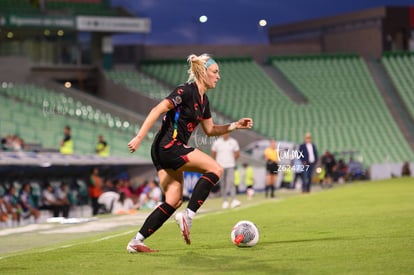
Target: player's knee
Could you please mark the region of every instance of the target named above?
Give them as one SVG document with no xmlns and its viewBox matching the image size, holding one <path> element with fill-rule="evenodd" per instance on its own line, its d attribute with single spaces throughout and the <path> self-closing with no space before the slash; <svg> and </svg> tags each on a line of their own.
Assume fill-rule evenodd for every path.
<svg viewBox="0 0 414 275">
<path fill-rule="evenodd" d="M 174 206 L 176 210 L 177 209 L 181 206 L 183 202 L 181 198 L 178 202 L 177 200 L 177 202 Z"/>
<path fill-rule="evenodd" d="M 220 179 L 223 174 L 224 170 L 222 166 L 220 164 L 216 163 L 216 165 L 210 169 L 209 173 L 210 172 L 215 174 L 216 176 L 217 174 L 218 179 L 219 177 Z"/>
<path fill-rule="evenodd" d="M 176 209 L 177 209 L 181 206 L 183 202 L 182 199 L 168 199 L 167 197 L 166 202 L 167 203 Z"/>
</svg>

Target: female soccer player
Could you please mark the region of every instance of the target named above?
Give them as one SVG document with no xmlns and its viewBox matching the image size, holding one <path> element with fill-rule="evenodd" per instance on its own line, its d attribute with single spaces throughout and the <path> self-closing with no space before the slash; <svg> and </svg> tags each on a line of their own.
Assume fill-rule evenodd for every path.
<svg viewBox="0 0 414 275">
<path fill-rule="evenodd" d="M 157 170 L 161 186 L 165 195 L 165 202 L 158 206 L 147 218 L 135 237 L 127 244 L 127 251 L 131 253 L 142 252 L 157 252 L 145 245 L 143 241 L 156 231 L 182 204 L 183 184 L 183 171 L 197 172 L 202 174 L 193 191 L 186 210 L 175 215 L 175 219 L 179 226 L 182 235 L 186 243 L 190 245 L 190 230 L 193 219 L 197 211 L 207 198 L 213 186 L 217 183 L 223 172 L 222 167 L 211 157 L 196 148 L 189 147 L 187 143 L 192 133 L 200 122 L 207 136 L 219 136 L 237 129 L 252 128 L 253 122 L 251 118 L 242 118 L 235 122 L 225 125 L 214 125 L 211 115 L 208 98 L 206 94 L 207 90 L 215 88 L 220 78 L 218 65 L 209 55 L 205 54 L 199 56 L 192 54 L 187 59 L 190 66 L 188 82 L 179 86 L 169 95 L 150 111 L 138 133 L 128 144 L 129 149 L 131 153 L 137 150 L 147 133 L 159 117 L 165 113 L 161 128 L 154 139 L 151 150 L 152 160 Z"/>
</svg>

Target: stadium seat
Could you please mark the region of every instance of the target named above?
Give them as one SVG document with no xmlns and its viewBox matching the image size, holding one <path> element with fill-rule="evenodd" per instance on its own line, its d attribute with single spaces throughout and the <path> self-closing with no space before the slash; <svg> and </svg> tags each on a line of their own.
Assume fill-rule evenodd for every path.
<svg viewBox="0 0 414 275">
<path fill-rule="evenodd" d="M 105 113 L 90 105 L 87 105 L 63 94 L 34 85 L 15 84 L 13 87 L 4 87 L 0 88 L 0 113 L 2 118 L 9 118 L 0 120 L 0 136 L 5 136 L 8 134 L 18 134 L 27 142 L 34 143 L 40 143 L 46 148 L 53 148 L 57 149 L 63 136 L 62 130 L 65 125 L 70 125 L 72 129 L 72 134 L 75 145 L 75 153 L 82 154 L 93 154 L 95 149 L 98 134 L 102 134 L 111 147 L 111 155 L 120 156 L 130 156 L 127 146 L 128 141 L 136 132 L 138 126 L 114 116 L 109 113 Z M 142 147 L 149 148 L 150 144 L 150 139 L 146 139 L 143 143 Z M 136 153 L 149 158 L 148 153 L 141 150 Z"/>
<path fill-rule="evenodd" d="M 384 55 L 381 60 L 387 72 L 390 76 L 400 96 L 408 110 L 412 118 L 414 119 L 414 81 L 413 77 L 414 73 L 414 53 L 403 53 L 401 54 L 394 54 Z"/>
<path fill-rule="evenodd" d="M 412 158 L 413 154 L 382 99 L 363 60 L 355 55 L 324 55 L 313 57 L 288 57 L 274 58 L 272 64 L 309 100 L 306 105 L 298 105 L 288 98 L 285 94 L 251 58 L 241 58 L 219 59 L 221 80 L 216 89 L 208 93 L 213 110 L 232 119 L 249 116 L 255 120 L 255 130 L 265 136 L 288 141 L 301 142 L 306 131 L 312 133 L 320 151 L 329 150 L 333 152 L 350 151 L 357 151 L 362 157 L 365 165 L 387 161 L 399 161 Z M 183 60 L 160 60 L 143 62 L 140 69 L 143 73 L 135 71 L 108 71 L 108 76 L 116 82 L 154 98 L 162 98 L 171 91 L 163 89 L 158 90 L 159 82 L 155 78 L 174 87 L 187 79 L 187 66 Z M 149 74 L 151 79 L 146 83 Z"/>
<path fill-rule="evenodd" d="M 319 123 L 326 124 L 329 128 L 313 127 L 312 133 L 327 137 L 326 141 L 314 140 L 322 150 L 328 149 L 336 151 L 355 150 L 361 153 L 366 164 L 399 161 L 412 158 L 413 153 L 401 133 L 387 108 L 376 87 L 363 60 L 356 56 L 339 56 L 335 57 L 306 58 L 274 59 L 273 63 L 309 100 L 309 105 L 295 109 L 297 114 L 301 115 L 305 113 L 310 119 L 308 124 L 315 125 Z M 321 112 L 317 116 L 313 115 L 319 108 Z"/>
<path fill-rule="evenodd" d="M 158 99 L 164 98 L 170 91 L 166 87 L 162 85 L 158 82 L 147 75 L 138 71 L 123 71 L 114 70 L 106 72 L 107 77 L 114 81 L 115 83 L 120 84 L 131 89 L 133 91 L 141 92 L 151 98 Z"/>
</svg>

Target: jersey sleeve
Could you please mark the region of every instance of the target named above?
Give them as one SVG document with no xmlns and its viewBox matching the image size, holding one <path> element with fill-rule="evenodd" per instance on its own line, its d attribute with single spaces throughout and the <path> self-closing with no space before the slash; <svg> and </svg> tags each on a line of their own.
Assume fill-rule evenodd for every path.
<svg viewBox="0 0 414 275">
<path fill-rule="evenodd" d="M 175 88 L 174 91 L 169 94 L 165 99 L 169 100 L 174 106 L 174 108 L 176 108 L 181 105 L 185 97 L 188 96 L 188 92 L 186 93 L 183 86 L 179 86 Z"/>
</svg>

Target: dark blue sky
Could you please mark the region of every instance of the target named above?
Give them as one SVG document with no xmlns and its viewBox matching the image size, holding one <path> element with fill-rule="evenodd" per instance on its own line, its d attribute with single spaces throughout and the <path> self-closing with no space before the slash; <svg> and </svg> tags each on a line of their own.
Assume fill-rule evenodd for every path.
<svg viewBox="0 0 414 275">
<path fill-rule="evenodd" d="M 157 44 L 192 44 L 196 43 L 213 44 L 254 44 L 267 42 L 266 29 L 258 26 L 259 19 L 264 19 L 268 22 L 268 26 L 293 22 L 301 20 L 315 18 L 386 5 L 409 5 L 414 6 L 414 0 L 309 0 L 112 0 L 113 6 L 123 6 L 138 16 L 149 17 L 152 22 L 152 32 L 145 36 L 135 34 L 116 36 L 114 40 L 115 44 L 132 44 L 136 43 Z M 207 15 L 208 21 L 203 24 L 199 23 L 198 18 L 202 15 Z"/>
</svg>

